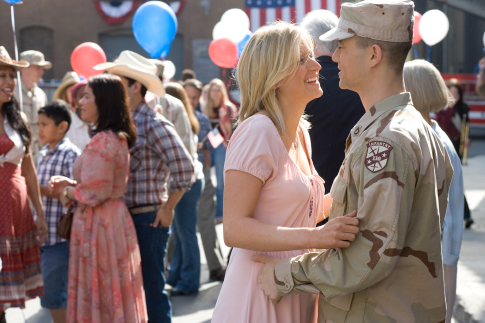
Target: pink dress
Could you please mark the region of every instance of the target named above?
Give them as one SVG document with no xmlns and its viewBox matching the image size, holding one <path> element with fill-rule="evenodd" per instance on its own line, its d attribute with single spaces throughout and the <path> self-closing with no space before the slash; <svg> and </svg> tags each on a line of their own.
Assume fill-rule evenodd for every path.
<svg viewBox="0 0 485 323">
<path fill-rule="evenodd" d="M 75 189 L 75 196 L 78 202 L 73 223 L 70 244 L 67 322 L 120 323 L 135 323 L 147 321 L 147 316 L 141 268 L 141 261 L 135 228 L 124 201 L 124 195 L 129 172 L 129 152 L 126 140 L 121 140 L 111 132 L 102 132 L 95 135 L 73 166 L 73 175 L 78 184 Z"/>
<path fill-rule="evenodd" d="M 275 126 L 267 116 L 255 115 L 242 122 L 233 134 L 228 147 L 225 164 L 225 171 L 236 170 L 250 174 L 262 180 L 263 186 L 253 216 L 256 220 L 284 227 L 315 227 L 318 219 L 317 215 L 323 211 L 323 202 L 324 192 L 323 181 L 317 174 L 311 162 L 312 176 L 306 176 L 297 166 L 290 157 Z M 252 323 L 256 322 L 275 323 L 302 323 L 317 322 L 317 296 L 312 294 L 300 294 L 283 297 L 279 304 L 275 305 L 260 290 L 257 279 L 264 265 L 252 261 L 251 256 L 262 253 L 281 259 L 294 257 L 310 251 L 304 250 L 269 252 L 258 252 L 234 247 L 223 285 L 212 318 L 212 323 Z M 307 130 L 302 127 L 304 133 L 307 152 L 311 157 L 310 141 Z"/>
</svg>

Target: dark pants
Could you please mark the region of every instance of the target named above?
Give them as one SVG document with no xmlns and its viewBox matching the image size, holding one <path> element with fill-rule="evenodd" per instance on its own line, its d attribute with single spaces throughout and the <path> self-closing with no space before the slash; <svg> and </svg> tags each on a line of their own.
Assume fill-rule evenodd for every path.
<svg viewBox="0 0 485 323">
<path fill-rule="evenodd" d="M 170 323 L 172 315 L 171 304 L 167 292 L 164 290 L 166 281 L 164 274 L 165 266 L 165 257 L 168 241 L 170 234 L 170 228 L 159 226 L 155 228 L 150 226 L 154 221 L 156 217 L 156 212 L 149 212 L 132 216 L 137 234 L 141 257 L 141 264 L 148 316 L 149 323 Z"/>
<path fill-rule="evenodd" d="M 188 294 L 194 294 L 198 293 L 200 278 L 200 254 L 196 232 L 197 226 L 197 209 L 198 203 L 204 184 L 204 180 L 199 178 L 192 186 L 190 190 L 185 193 L 175 208 L 175 214 L 172 226 L 174 241 L 174 248 L 169 270 L 168 284 L 179 289 Z"/>
</svg>

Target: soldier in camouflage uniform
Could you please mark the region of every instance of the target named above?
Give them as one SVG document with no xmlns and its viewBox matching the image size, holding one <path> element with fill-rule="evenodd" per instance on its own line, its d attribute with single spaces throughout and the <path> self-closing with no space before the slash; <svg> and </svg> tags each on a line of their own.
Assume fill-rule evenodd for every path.
<svg viewBox="0 0 485 323">
<path fill-rule="evenodd" d="M 333 199 L 329 218 L 340 217 L 353 210 L 358 211 L 360 233 L 347 249 L 334 249 L 307 254 L 291 259 L 277 260 L 260 254 L 254 260 L 266 263 L 259 279 L 262 290 L 276 303 L 281 296 L 303 292 L 319 294 L 319 322 L 372 322 L 445 322 L 446 312 L 443 279 L 440 232 L 446 210 L 449 187 L 453 172 L 447 152 L 439 139 L 414 107 L 409 93 L 405 92 L 402 76 L 404 61 L 413 36 L 414 4 L 410 1 L 369 0 L 354 4 L 343 3 L 338 27 L 322 36 L 320 40 L 339 40 L 339 47 L 333 57 L 341 70 L 340 87 L 357 91 L 367 112 L 352 130 L 347 140 L 346 156 L 330 193 Z M 392 61 L 393 51 L 388 45 L 399 46 L 399 43 L 410 44 L 404 52 Z M 358 44 L 369 41 L 371 45 L 360 49 Z M 358 62 L 349 65 L 350 57 Z"/>
</svg>

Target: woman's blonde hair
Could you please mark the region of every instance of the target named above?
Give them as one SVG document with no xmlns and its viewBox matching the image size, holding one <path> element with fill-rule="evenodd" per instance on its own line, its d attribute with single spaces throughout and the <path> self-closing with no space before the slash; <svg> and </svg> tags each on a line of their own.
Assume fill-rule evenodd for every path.
<svg viewBox="0 0 485 323">
<path fill-rule="evenodd" d="M 204 110 L 205 114 L 211 119 L 214 113 L 213 108 L 216 107 L 210 95 L 210 92 L 213 86 L 218 86 L 221 92 L 222 96 L 221 101 L 221 105 L 223 104 L 229 106 L 234 106 L 229 100 L 228 94 L 225 86 L 222 80 L 216 78 L 216 79 L 211 80 L 209 84 L 208 85 L 207 102 L 205 103 Z"/>
<path fill-rule="evenodd" d="M 406 90 L 411 93 L 412 100 L 415 108 L 421 113 L 426 114 L 439 111 L 446 107 L 453 99 L 439 71 L 430 63 L 424 60 L 414 60 L 409 62 L 405 63 L 403 73 Z"/>
<path fill-rule="evenodd" d="M 186 92 L 184 88 L 181 84 L 175 82 L 171 82 L 165 85 L 166 93 L 178 99 L 183 103 L 187 113 L 194 134 L 198 133 L 200 126 L 197 118 L 194 112 L 194 108 L 191 106 L 190 101 Z"/>
<path fill-rule="evenodd" d="M 300 50 L 301 44 L 305 44 L 313 52 L 314 42 L 311 36 L 302 28 L 293 24 L 279 21 L 274 24 L 260 28 L 251 37 L 242 53 L 237 66 L 236 76 L 241 95 L 241 106 L 238 124 L 259 112 L 264 110 L 273 122 L 281 134 L 285 134 L 285 123 L 276 96 L 276 89 L 297 71 L 301 55 Z"/>
</svg>

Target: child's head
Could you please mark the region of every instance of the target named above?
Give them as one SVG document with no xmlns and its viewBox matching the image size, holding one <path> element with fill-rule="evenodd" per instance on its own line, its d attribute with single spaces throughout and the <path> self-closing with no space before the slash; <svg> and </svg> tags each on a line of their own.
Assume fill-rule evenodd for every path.
<svg viewBox="0 0 485 323">
<path fill-rule="evenodd" d="M 63 139 L 70 126 L 71 122 L 70 108 L 67 103 L 61 100 L 56 100 L 46 105 L 38 111 L 38 133 L 40 141 L 44 144 L 56 143 Z"/>
</svg>

